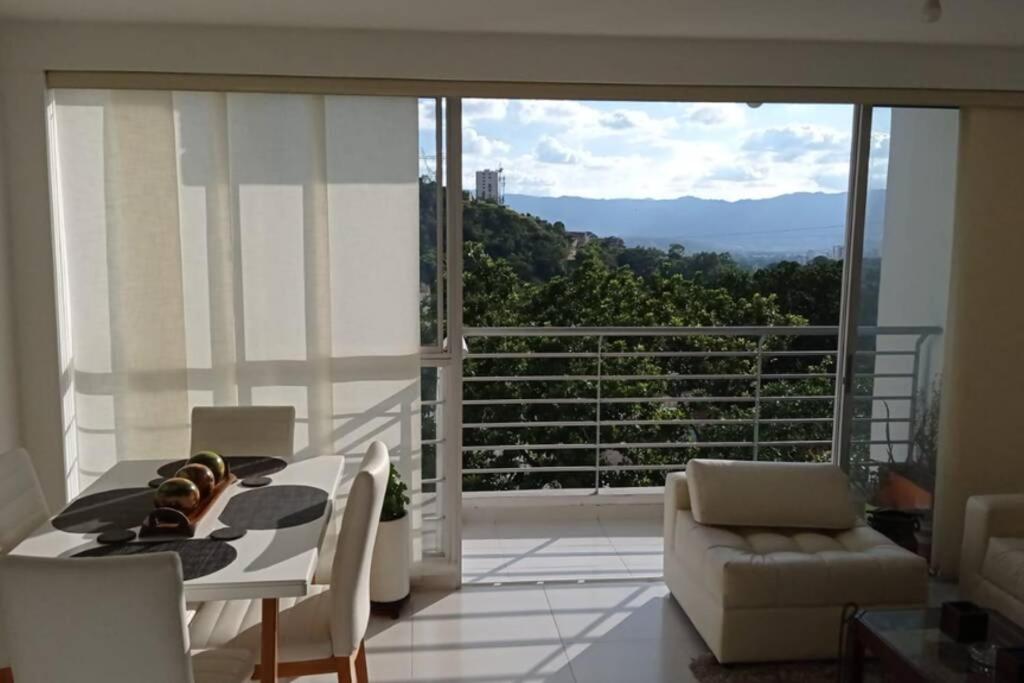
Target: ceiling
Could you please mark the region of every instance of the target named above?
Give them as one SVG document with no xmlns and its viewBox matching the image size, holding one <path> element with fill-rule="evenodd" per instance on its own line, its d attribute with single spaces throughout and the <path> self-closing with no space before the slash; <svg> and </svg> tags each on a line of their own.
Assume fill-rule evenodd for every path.
<svg viewBox="0 0 1024 683">
<path fill-rule="evenodd" d="M 262 26 L 582 35 L 895 42 L 1024 46 L 1024 0 L 943 0 L 943 20 L 932 24 L 922 21 L 922 0 L 162 0 L 0 0 L 0 17 L 37 20 L 89 21 Z"/>
</svg>

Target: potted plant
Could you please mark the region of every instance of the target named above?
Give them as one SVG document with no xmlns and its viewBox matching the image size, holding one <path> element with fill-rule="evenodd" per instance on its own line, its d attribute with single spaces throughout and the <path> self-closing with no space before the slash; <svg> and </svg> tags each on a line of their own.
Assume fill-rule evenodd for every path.
<svg viewBox="0 0 1024 683">
<path fill-rule="evenodd" d="M 406 486 L 395 467 L 391 463 L 388 483 L 386 489 L 372 558 L 370 590 L 371 601 L 377 611 L 386 613 L 395 618 L 399 616 L 402 605 L 410 594 L 410 527 L 407 507 L 410 501 Z"/>
<path fill-rule="evenodd" d="M 886 439 L 888 443 L 888 457 L 880 472 L 881 488 L 878 494 L 878 504 L 886 507 L 902 509 L 931 510 L 934 487 L 938 446 L 939 412 L 941 389 L 937 382 L 929 396 L 923 392 L 917 399 L 917 414 L 912 429 L 907 458 L 902 462 L 895 459 L 891 441 L 888 403 L 883 403 L 887 413 L 886 428 Z"/>
<path fill-rule="evenodd" d="M 907 459 L 900 461 L 895 459 L 890 430 L 889 405 L 883 401 L 887 416 L 885 425 L 888 457 L 878 470 L 878 489 L 875 499 L 877 506 L 869 515 L 869 524 L 907 549 L 927 555 L 930 550 L 930 529 L 928 525 L 933 501 L 938 445 L 939 409 L 941 394 L 940 386 L 937 382 L 929 395 L 923 391 L 917 398 L 917 412 L 910 437 Z M 927 546 L 921 548 L 918 537 L 923 535 Z"/>
</svg>

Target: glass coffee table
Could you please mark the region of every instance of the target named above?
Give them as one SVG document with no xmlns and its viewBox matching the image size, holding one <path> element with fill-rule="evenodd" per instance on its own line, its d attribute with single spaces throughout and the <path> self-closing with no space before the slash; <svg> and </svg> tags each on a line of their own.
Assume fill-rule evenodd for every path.
<svg viewBox="0 0 1024 683">
<path fill-rule="evenodd" d="M 994 680 L 994 672 L 972 658 L 972 647 L 976 655 L 987 644 L 998 646 L 1024 646 L 1024 630 L 997 612 L 989 611 L 987 642 L 979 644 L 958 643 L 942 633 L 939 627 L 941 609 L 917 609 L 867 610 L 852 619 L 849 624 L 847 638 L 848 655 L 844 663 L 844 680 L 857 683 L 864 680 L 864 663 L 867 656 L 874 656 L 888 680 L 928 683 L 980 683 Z"/>
</svg>

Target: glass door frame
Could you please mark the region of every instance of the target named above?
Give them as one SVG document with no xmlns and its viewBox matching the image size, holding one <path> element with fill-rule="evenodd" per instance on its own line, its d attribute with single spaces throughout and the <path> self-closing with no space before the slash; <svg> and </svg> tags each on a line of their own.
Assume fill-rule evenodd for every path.
<svg viewBox="0 0 1024 683">
<path fill-rule="evenodd" d="M 836 374 L 833 429 L 832 462 L 846 472 L 849 468 L 853 412 L 854 372 L 854 357 L 858 337 L 860 294 L 862 275 L 864 235 L 866 219 L 873 110 L 871 105 L 855 104 L 852 125 L 850 168 L 840 310 L 839 330 L 836 361 Z"/>
</svg>

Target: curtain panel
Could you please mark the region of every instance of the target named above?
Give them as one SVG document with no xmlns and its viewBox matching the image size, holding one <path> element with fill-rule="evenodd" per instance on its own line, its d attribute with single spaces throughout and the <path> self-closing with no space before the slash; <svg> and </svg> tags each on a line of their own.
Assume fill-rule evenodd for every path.
<svg viewBox="0 0 1024 683">
<path fill-rule="evenodd" d="M 53 90 L 50 111 L 68 490 L 71 497 L 120 459 L 184 457 L 188 452 L 190 408 L 200 405 L 288 404 L 297 408 L 296 452 L 299 457 L 325 453 L 360 456 L 373 438 L 385 441 L 409 478 L 419 469 L 418 179 L 418 123 L 416 98 L 113 90 Z"/>
</svg>

